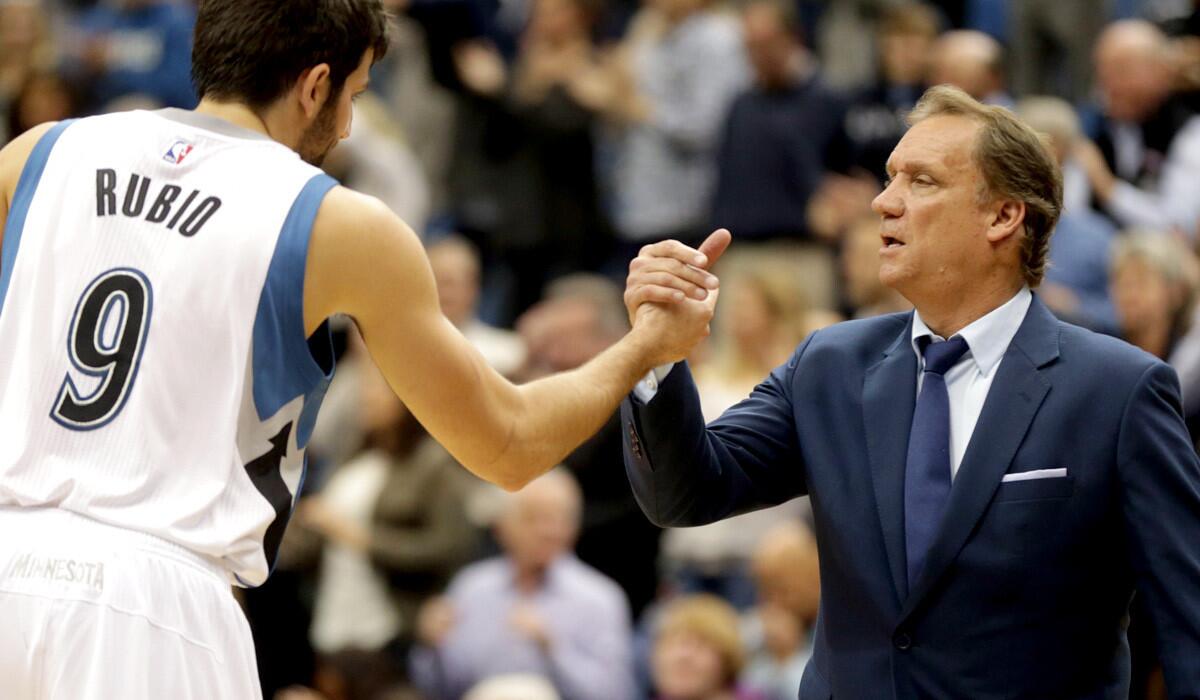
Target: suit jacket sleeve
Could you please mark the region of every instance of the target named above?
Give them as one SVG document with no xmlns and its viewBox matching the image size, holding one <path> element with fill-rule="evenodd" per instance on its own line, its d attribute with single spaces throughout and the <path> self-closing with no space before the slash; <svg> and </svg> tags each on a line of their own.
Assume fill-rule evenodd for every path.
<svg viewBox="0 0 1200 700">
<path fill-rule="evenodd" d="M 1200 584 L 1200 465 L 1182 419 L 1180 394 L 1175 373 L 1166 364 L 1156 363 L 1143 374 L 1125 410 L 1119 435 L 1118 464 L 1131 560 L 1135 573 L 1137 594 L 1144 596 L 1158 639 L 1158 647 L 1169 694 L 1171 698 L 1200 698 Z"/>
<path fill-rule="evenodd" d="M 638 503 L 652 522 L 661 526 L 689 526 L 710 523 L 735 514 L 775 505 L 806 492 L 793 408 L 792 378 L 813 335 L 809 337 L 787 363 L 775 369 L 748 397 L 705 428 L 697 392 L 686 362 L 676 366 L 662 383 L 652 401 L 645 405 L 632 396 L 623 402 L 622 415 L 625 464 Z"/>
</svg>

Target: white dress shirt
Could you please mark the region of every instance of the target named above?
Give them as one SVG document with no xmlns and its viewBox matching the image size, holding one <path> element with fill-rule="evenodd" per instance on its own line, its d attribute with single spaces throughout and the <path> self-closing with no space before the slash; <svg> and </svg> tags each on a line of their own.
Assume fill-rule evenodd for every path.
<svg viewBox="0 0 1200 700">
<path fill-rule="evenodd" d="M 1032 295 L 1028 288 L 1023 288 L 1012 299 L 962 329 L 956 334 L 965 340 L 969 349 L 944 376 L 950 405 L 950 453 L 952 478 L 956 475 L 1001 360 L 1024 319 L 1032 300 Z M 935 343 L 946 340 L 931 331 L 921 318 L 919 312 L 914 312 L 911 341 L 918 364 L 918 396 L 923 382 L 924 359 L 918 348 L 917 339 L 930 335 Z"/>
<path fill-rule="evenodd" d="M 950 433 L 951 448 L 950 453 L 952 478 L 956 475 L 1001 360 L 1019 329 L 1032 302 L 1032 293 L 1024 286 L 1012 299 L 960 330 L 957 334 L 965 340 L 969 349 L 944 376 L 949 399 L 951 420 Z M 918 396 L 923 380 L 924 360 L 918 348 L 917 339 L 929 335 L 937 342 L 946 340 L 931 331 L 921 318 L 919 312 L 914 312 L 911 341 L 914 354 L 918 363 Z M 658 386 L 674 365 L 663 365 L 652 371 L 634 390 L 635 397 L 644 403 L 649 403 L 657 393 Z"/>
</svg>

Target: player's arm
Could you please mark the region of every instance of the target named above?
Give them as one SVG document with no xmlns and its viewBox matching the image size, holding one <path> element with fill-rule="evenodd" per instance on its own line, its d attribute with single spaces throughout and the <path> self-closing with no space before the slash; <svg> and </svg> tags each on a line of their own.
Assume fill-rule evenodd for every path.
<svg viewBox="0 0 1200 700">
<path fill-rule="evenodd" d="M 11 205 L 20 176 L 31 153 L 38 142 L 56 123 L 50 122 L 35 127 L 12 141 L 0 151 L 0 246 L 3 242 L 4 231 Z"/>
<path fill-rule="evenodd" d="M 712 307 L 701 303 L 679 304 L 671 311 L 648 315 L 625 338 L 579 369 L 517 387 L 494 371 L 441 313 L 433 277 L 420 241 L 410 229 L 378 201 L 339 187 L 328 193 L 316 221 L 310 244 L 305 286 L 305 324 L 310 333 L 332 313 L 347 313 L 355 319 L 373 358 L 397 394 L 432 435 L 472 472 L 505 488 L 516 489 L 548 470 L 601 427 L 623 399 L 652 366 L 682 358 L 705 334 Z"/>
</svg>

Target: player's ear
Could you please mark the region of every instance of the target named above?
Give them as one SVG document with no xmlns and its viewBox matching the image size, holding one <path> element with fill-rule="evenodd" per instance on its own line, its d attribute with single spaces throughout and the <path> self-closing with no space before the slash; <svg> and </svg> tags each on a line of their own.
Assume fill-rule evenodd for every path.
<svg viewBox="0 0 1200 700">
<path fill-rule="evenodd" d="M 300 103 L 306 117 L 310 119 L 315 118 L 331 93 L 331 70 L 329 65 L 324 62 L 307 70 L 301 74 L 298 83 Z"/>
</svg>

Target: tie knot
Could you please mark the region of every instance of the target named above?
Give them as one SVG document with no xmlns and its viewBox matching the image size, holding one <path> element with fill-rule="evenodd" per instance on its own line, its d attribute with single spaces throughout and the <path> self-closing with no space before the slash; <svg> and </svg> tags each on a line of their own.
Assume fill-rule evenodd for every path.
<svg viewBox="0 0 1200 700">
<path fill-rule="evenodd" d="M 955 336 L 943 342 L 933 342 L 927 335 L 924 339 L 926 343 L 923 350 L 923 354 L 925 361 L 924 371 L 942 375 L 957 363 L 960 358 L 966 353 L 969 348 L 965 340 L 960 336 Z"/>
</svg>

